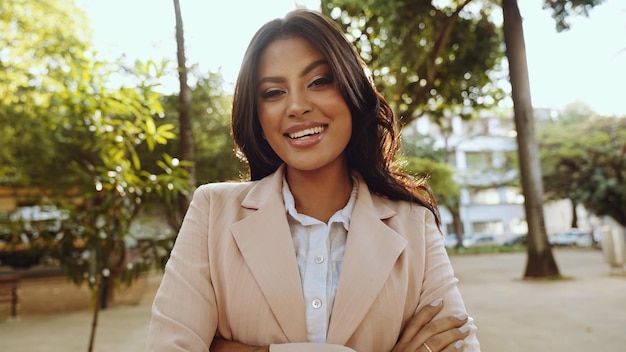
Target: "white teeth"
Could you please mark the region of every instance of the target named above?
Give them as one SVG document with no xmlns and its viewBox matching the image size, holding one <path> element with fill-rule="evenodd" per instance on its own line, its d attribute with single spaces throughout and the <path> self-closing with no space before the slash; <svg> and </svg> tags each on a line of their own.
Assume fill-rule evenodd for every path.
<svg viewBox="0 0 626 352">
<path fill-rule="evenodd" d="M 318 134 L 322 132 L 324 129 L 324 127 L 320 126 L 316 127 L 310 128 L 304 130 L 293 133 L 288 134 L 289 137 L 293 139 L 299 138 L 308 135 Z"/>
</svg>

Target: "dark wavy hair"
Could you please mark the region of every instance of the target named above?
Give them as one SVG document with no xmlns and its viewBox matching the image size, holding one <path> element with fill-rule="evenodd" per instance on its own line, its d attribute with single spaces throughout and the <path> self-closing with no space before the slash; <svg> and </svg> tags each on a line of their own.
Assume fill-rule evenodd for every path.
<svg viewBox="0 0 626 352">
<path fill-rule="evenodd" d="M 275 19 L 262 26 L 252 38 L 244 57 L 235 88 L 232 113 L 232 131 L 238 156 L 246 159 L 249 164 L 251 180 L 259 180 L 276 171 L 283 162 L 263 137 L 257 111 L 258 77 L 258 63 L 263 52 L 268 45 L 277 39 L 294 36 L 306 39 L 321 52 L 327 62 L 351 113 L 352 119 L 352 134 L 345 151 L 346 158 L 349 169 L 357 171 L 363 178 L 372 192 L 390 199 L 410 201 L 425 206 L 434 214 L 437 224 L 440 225 L 440 218 L 435 199 L 424 178 L 416 179 L 400 170 L 396 161 L 396 154 L 399 148 L 399 138 L 396 119 L 388 103 L 376 89 L 365 70 L 365 65 L 353 45 L 347 40 L 339 26 L 321 13 L 303 9 L 298 9 L 289 13 L 282 19 Z"/>
</svg>

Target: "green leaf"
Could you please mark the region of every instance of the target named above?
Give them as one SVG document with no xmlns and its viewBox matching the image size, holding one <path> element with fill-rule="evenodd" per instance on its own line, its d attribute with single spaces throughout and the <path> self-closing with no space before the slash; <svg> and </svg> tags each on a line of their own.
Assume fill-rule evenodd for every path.
<svg viewBox="0 0 626 352">
<path fill-rule="evenodd" d="M 154 135 L 155 134 L 157 129 L 156 128 L 154 121 L 151 117 L 146 117 L 146 122 L 145 120 L 146 128 L 146 133 L 150 135 Z"/>
</svg>

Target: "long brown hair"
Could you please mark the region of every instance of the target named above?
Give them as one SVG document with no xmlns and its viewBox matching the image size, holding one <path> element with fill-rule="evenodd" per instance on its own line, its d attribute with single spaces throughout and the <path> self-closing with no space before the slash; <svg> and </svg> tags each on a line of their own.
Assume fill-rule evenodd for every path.
<svg viewBox="0 0 626 352">
<path fill-rule="evenodd" d="M 434 196 L 426 184 L 425 179 L 416 179 L 401 171 L 396 162 L 396 154 L 399 148 L 399 138 L 396 119 L 389 105 L 376 89 L 365 71 L 365 65 L 351 43 L 347 40 L 339 27 L 330 19 L 320 13 L 309 10 L 299 9 L 288 13 L 285 18 L 272 20 L 260 28 L 253 37 L 244 56 L 235 89 L 232 113 L 232 131 L 238 155 L 243 156 L 249 164 L 251 180 L 259 180 L 274 172 L 283 162 L 263 137 L 257 111 L 258 77 L 258 63 L 265 48 L 276 39 L 294 36 L 306 39 L 319 50 L 326 59 L 341 92 L 350 110 L 352 118 L 352 135 L 345 151 L 348 167 L 361 175 L 372 192 L 390 199 L 411 201 L 427 207 L 434 214 L 437 224 L 440 225 L 440 218 Z"/>
</svg>

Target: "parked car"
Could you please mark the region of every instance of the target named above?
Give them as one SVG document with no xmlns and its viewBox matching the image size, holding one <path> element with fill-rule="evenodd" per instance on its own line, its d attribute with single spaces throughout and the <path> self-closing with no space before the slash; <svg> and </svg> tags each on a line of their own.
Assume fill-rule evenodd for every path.
<svg viewBox="0 0 626 352">
<path fill-rule="evenodd" d="M 463 243 L 464 247 L 487 246 L 494 246 L 500 244 L 497 239 L 495 235 L 483 234 L 475 234 L 464 238 Z"/>
<path fill-rule="evenodd" d="M 553 235 L 548 237 L 548 241 L 551 245 L 556 246 L 576 246 L 585 247 L 591 245 L 591 237 L 590 233 L 581 231 L 577 229 L 570 229 L 570 230 Z"/>
<path fill-rule="evenodd" d="M 17 208 L 16 210 L 9 215 L 10 221 L 16 223 L 22 223 L 24 230 L 29 231 L 41 230 L 50 231 L 58 231 L 61 227 L 61 222 L 69 218 L 69 213 L 67 210 L 59 209 L 54 206 L 42 206 L 36 205 L 34 206 L 26 206 Z"/>
<path fill-rule="evenodd" d="M 503 244 L 507 246 L 522 245 L 526 245 L 527 243 L 527 234 L 517 234 L 519 235 L 515 235 L 504 242 Z"/>
<path fill-rule="evenodd" d="M 52 206 L 25 206 L 18 208 L 13 212 L 0 215 L 0 264 L 10 266 L 14 268 L 25 269 L 40 263 L 43 258 L 53 252 L 48 247 L 50 241 L 55 239 L 58 232 L 62 226 L 62 221 L 69 218 L 69 212 Z"/>
</svg>

